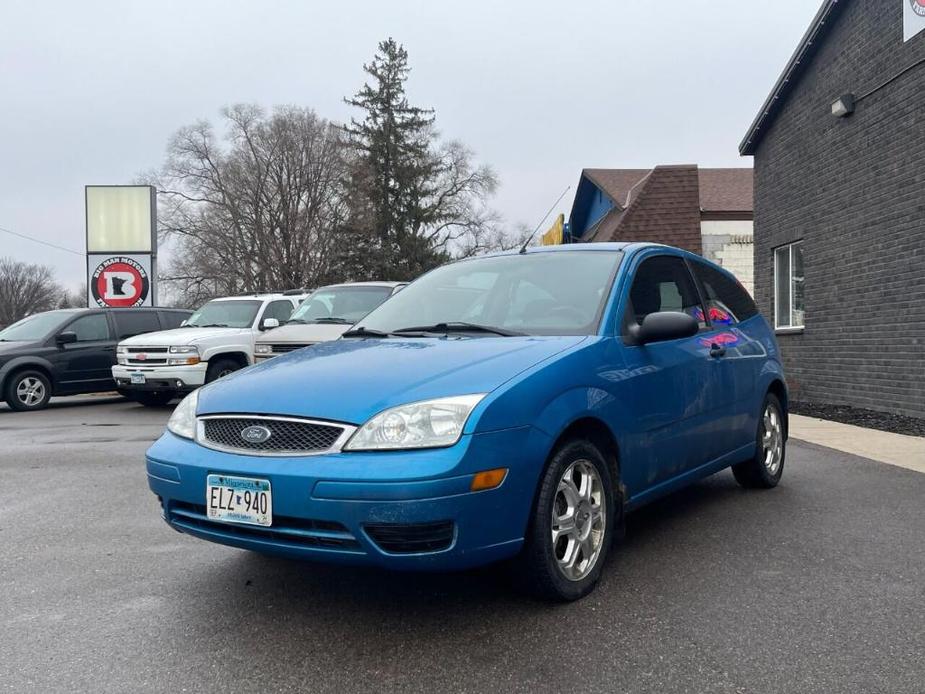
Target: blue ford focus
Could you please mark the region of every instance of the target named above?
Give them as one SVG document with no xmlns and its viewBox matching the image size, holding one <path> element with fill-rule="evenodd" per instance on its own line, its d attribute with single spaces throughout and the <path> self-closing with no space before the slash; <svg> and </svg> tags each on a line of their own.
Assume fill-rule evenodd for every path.
<svg viewBox="0 0 925 694">
<path fill-rule="evenodd" d="M 729 466 L 742 486 L 770 489 L 782 478 L 787 432 L 787 393 L 775 336 L 747 293 L 725 270 L 685 251 L 651 244 L 591 244 L 550 248 L 459 261 L 428 272 L 366 317 L 340 340 L 310 347 L 234 374 L 189 395 L 173 412 L 166 433 L 147 451 L 147 478 L 172 528 L 202 539 L 284 557 L 403 569 L 454 570 L 512 558 L 525 585 L 541 595 L 560 600 L 578 599 L 595 587 L 626 512 Z"/>
</svg>

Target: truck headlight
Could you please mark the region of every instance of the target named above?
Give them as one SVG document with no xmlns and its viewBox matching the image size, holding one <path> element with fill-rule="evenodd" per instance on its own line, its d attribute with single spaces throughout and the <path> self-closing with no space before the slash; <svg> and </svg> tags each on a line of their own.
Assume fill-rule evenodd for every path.
<svg viewBox="0 0 925 694">
<path fill-rule="evenodd" d="M 168 366 L 193 365 L 200 363 L 200 356 L 198 347 L 194 346 L 172 346 L 168 348 L 169 355 L 185 355 L 183 356 L 168 356 L 167 363 Z"/>
<path fill-rule="evenodd" d="M 418 402 L 391 408 L 374 416 L 356 431 L 344 447 L 345 450 L 386 450 L 445 447 L 455 444 L 460 438 L 467 419 L 477 404 L 484 398 L 486 394 L 472 394 Z"/>
<path fill-rule="evenodd" d="M 128 348 L 126 346 L 119 344 L 121 345 L 117 345 L 116 349 L 116 353 L 119 354 L 124 354 L 128 352 Z"/>
<path fill-rule="evenodd" d="M 267 355 L 272 354 L 272 345 L 268 344 L 257 344 L 255 348 L 255 354 Z"/>
<path fill-rule="evenodd" d="M 169 419 L 167 425 L 167 429 L 177 436 L 189 439 L 194 439 L 196 430 L 196 411 L 198 403 L 198 391 L 193 391 L 182 400 L 174 410 Z"/>
</svg>

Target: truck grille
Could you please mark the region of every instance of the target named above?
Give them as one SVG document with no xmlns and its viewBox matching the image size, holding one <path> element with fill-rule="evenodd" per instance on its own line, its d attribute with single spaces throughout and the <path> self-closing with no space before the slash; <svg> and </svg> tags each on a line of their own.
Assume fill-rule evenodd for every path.
<svg viewBox="0 0 925 694">
<path fill-rule="evenodd" d="M 168 353 L 168 347 L 141 347 L 127 347 L 127 362 L 129 365 L 146 366 L 152 366 L 163 365 L 167 363 Z"/>
<path fill-rule="evenodd" d="M 199 418 L 199 442 L 212 448 L 259 455 L 297 455 L 318 454 L 336 450 L 356 428 L 349 426 L 294 418 L 220 415 Z"/>
</svg>

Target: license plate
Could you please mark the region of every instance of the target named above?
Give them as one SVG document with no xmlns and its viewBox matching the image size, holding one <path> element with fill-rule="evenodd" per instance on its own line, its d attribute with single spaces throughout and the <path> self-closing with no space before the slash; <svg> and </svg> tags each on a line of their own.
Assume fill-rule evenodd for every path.
<svg viewBox="0 0 925 694">
<path fill-rule="evenodd" d="M 145 384 L 146 380 L 145 375 L 141 373 L 131 373 L 131 384 Z"/>
<path fill-rule="evenodd" d="M 207 476 L 206 496 L 208 517 L 212 520 L 263 526 L 272 526 L 272 500 L 269 480 L 226 476 L 212 474 Z"/>
</svg>

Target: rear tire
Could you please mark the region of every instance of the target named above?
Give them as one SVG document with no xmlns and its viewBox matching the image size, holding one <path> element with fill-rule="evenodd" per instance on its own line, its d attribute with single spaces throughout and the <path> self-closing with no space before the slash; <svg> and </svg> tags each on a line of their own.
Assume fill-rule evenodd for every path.
<svg viewBox="0 0 925 694">
<path fill-rule="evenodd" d="M 756 449 L 754 458 L 731 467 L 737 483 L 746 488 L 760 488 L 769 489 L 777 486 L 782 476 L 786 453 L 786 433 L 783 409 L 778 398 L 773 393 L 768 393 L 763 403 L 756 433 Z"/>
<path fill-rule="evenodd" d="M 563 445 L 554 453 L 541 478 L 534 509 L 522 552 L 515 560 L 515 578 L 524 589 L 540 598 L 557 601 L 574 601 L 590 593 L 600 578 L 614 534 L 615 521 L 622 519 L 622 509 L 618 508 L 610 469 L 604 457 L 593 443 L 584 439 L 577 439 Z"/>
<path fill-rule="evenodd" d="M 231 359 L 220 359 L 209 363 L 207 370 L 205 382 L 210 383 L 238 370 L 241 368 L 239 363 Z"/>
<path fill-rule="evenodd" d="M 165 406 L 177 396 L 173 393 L 147 392 L 137 392 L 132 396 L 135 401 L 144 406 L 153 408 Z"/>
<path fill-rule="evenodd" d="M 41 372 L 33 370 L 25 370 L 11 375 L 7 381 L 4 395 L 7 403 L 11 409 L 18 411 L 29 411 L 43 409 L 47 406 L 51 396 L 51 385 L 49 379 Z"/>
</svg>

